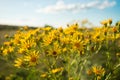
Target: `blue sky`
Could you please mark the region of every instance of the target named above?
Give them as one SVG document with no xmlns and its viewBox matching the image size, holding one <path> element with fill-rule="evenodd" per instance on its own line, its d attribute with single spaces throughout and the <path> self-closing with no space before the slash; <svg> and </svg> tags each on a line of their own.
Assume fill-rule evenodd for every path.
<svg viewBox="0 0 120 80">
<path fill-rule="evenodd" d="M 115 22 L 120 20 L 120 0 L 0 0 L 0 24 L 4 24 L 21 25 L 38 26 L 38 27 L 47 24 L 57 27 L 62 26 L 64 27 L 66 24 L 76 22 L 78 21 L 79 22 L 86 19 L 93 23 L 95 25 L 100 25 L 99 22 L 105 19 L 112 18 L 114 22 L 115 24 Z"/>
</svg>

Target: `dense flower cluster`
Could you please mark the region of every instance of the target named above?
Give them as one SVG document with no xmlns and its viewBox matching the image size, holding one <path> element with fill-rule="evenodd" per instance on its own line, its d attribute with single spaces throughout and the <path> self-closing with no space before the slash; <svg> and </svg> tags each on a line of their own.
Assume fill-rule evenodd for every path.
<svg viewBox="0 0 120 80">
<path fill-rule="evenodd" d="M 70 25 L 66 28 L 63 29 L 62 27 L 58 28 L 47 27 L 34 29 L 30 29 L 26 26 L 15 33 L 14 36 L 10 37 L 7 35 L 4 36 L 10 40 L 5 42 L 4 42 L 3 46 L 1 46 L 0 53 L 2 56 L 12 60 L 14 66 L 20 69 L 23 68 L 27 70 L 32 69 L 39 73 L 39 77 L 47 79 L 60 80 L 69 79 L 78 80 L 82 78 L 82 74 L 85 69 L 85 66 L 94 65 L 93 62 L 89 63 L 90 59 L 93 55 L 100 54 L 106 54 L 105 64 L 106 64 L 103 69 L 102 66 L 94 66 L 89 70 L 86 72 L 90 75 L 94 73 L 98 78 L 99 75 L 100 79 L 101 79 L 110 73 L 107 69 L 111 69 L 112 62 L 111 64 L 109 60 L 113 60 L 112 55 L 115 58 L 119 58 L 119 56 L 115 56 L 112 54 L 118 54 L 120 50 L 120 26 L 118 22 L 115 26 L 111 27 L 112 20 L 110 19 L 111 20 L 106 20 L 102 22 L 103 26 L 98 28 L 98 27 L 87 29 L 89 28 L 83 28 L 81 27 L 77 24 Z M 100 80 L 98 79 L 96 78 L 96 80 Z M 117 59 L 116 60 L 117 63 Z"/>
</svg>

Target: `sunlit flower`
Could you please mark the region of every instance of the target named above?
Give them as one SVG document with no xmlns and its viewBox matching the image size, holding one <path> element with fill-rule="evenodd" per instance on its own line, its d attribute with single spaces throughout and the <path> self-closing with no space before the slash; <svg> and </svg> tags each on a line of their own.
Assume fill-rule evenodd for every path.
<svg viewBox="0 0 120 80">
<path fill-rule="evenodd" d="M 62 44 L 70 44 L 71 40 L 70 37 L 60 37 L 60 40 Z"/>
<path fill-rule="evenodd" d="M 10 53 L 14 51 L 14 47 L 9 46 L 8 49 Z"/>
<path fill-rule="evenodd" d="M 4 45 L 9 46 L 12 44 L 10 41 L 6 41 L 5 43 L 4 41 Z"/>
<path fill-rule="evenodd" d="M 64 47 L 62 51 L 64 52 L 68 51 L 67 50 L 66 46 L 65 49 Z"/>
<path fill-rule="evenodd" d="M 74 80 L 71 76 L 69 79 L 70 80 Z"/>
<path fill-rule="evenodd" d="M 60 27 L 59 26 L 58 31 L 62 32 L 64 30 L 62 29 L 64 28 Z"/>
<path fill-rule="evenodd" d="M 92 72 L 96 75 L 104 75 L 105 71 L 104 67 L 103 69 L 102 66 L 93 66 L 92 68 Z"/>
<path fill-rule="evenodd" d="M 23 28 L 24 30 L 28 30 L 28 26 L 24 26 Z"/>
<path fill-rule="evenodd" d="M 23 64 L 23 59 L 22 58 L 18 58 L 13 62 L 15 62 L 14 66 L 20 68 Z"/>
<path fill-rule="evenodd" d="M 51 44 L 54 38 L 54 36 L 50 35 L 46 35 L 45 37 L 44 35 L 43 42 L 43 46 L 47 46 Z"/>
<path fill-rule="evenodd" d="M 106 36 L 108 32 L 108 28 L 104 27 L 106 28 L 102 28 L 103 30 L 104 35 Z"/>
<path fill-rule="evenodd" d="M 49 50 L 49 55 L 56 56 L 60 54 L 61 53 L 61 49 L 58 43 L 56 42 L 54 42 L 53 47 L 52 46 Z"/>
<path fill-rule="evenodd" d="M 74 48 L 81 49 L 79 48 L 83 48 L 83 44 L 82 46 L 81 42 L 75 42 L 74 44 Z"/>
<path fill-rule="evenodd" d="M 107 20 L 103 20 L 102 22 L 101 20 L 101 24 L 107 26 L 108 21 Z"/>
<path fill-rule="evenodd" d="M 36 46 L 36 42 L 33 40 L 32 39 L 25 41 L 23 40 L 22 44 L 21 42 L 21 47 L 26 49 L 30 49 L 31 47 L 35 47 Z"/>
<path fill-rule="evenodd" d="M 74 25 L 70 25 L 68 28 L 64 29 L 64 33 L 66 34 L 73 35 L 78 29 L 78 24 L 72 24 Z"/>
<path fill-rule="evenodd" d="M 61 68 L 52 69 L 51 73 L 52 72 L 54 74 L 58 72 L 64 71 L 63 70 L 62 66 Z"/>
<path fill-rule="evenodd" d="M 116 53 L 116 56 L 120 57 L 120 53 Z"/>
<path fill-rule="evenodd" d="M 10 36 L 7 34 L 5 34 L 4 37 L 7 38 Z"/>
<path fill-rule="evenodd" d="M 29 66 L 34 66 L 38 64 L 39 56 L 39 52 L 33 51 L 31 52 L 26 56 L 24 58 L 25 61 L 29 62 Z"/>
<path fill-rule="evenodd" d="M 17 39 L 11 40 L 15 45 L 18 45 L 20 42 L 20 40 L 16 38 Z"/>
<path fill-rule="evenodd" d="M 101 80 L 101 76 L 97 76 L 97 80 Z"/>
<path fill-rule="evenodd" d="M 47 31 L 51 30 L 51 27 L 47 27 L 43 28 L 43 30 Z"/>
<path fill-rule="evenodd" d="M 101 21 L 101 24 L 105 25 L 105 27 L 110 26 L 112 23 L 112 19 L 109 19 Z"/>
<path fill-rule="evenodd" d="M 112 19 L 108 19 L 109 26 L 110 25 L 112 24 Z"/>
<path fill-rule="evenodd" d="M 113 32 L 116 33 L 118 32 L 116 31 L 118 31 L 116 27 L 113 27 Z"/>
<path fill-rule="evenodd" d="M 45 73 L 43 74 L 41 74 L 40 77 L 44 78 L 48 75 Z"/>
<path fill-rule="evenodd" d="M 0 50 L 4 50 L 4 49 L 3 45 L 1 48 L 0 46 Z"/>
<path fill-rule="evenodd" d="M 87 69 L 87 74 L 90 75 L 92 74 L 92 70 L 90 68 L 88 71 Z"/>
<path fill-rule="evenodd" d="M 92 42 L 102 42 L 105 38 L 104 34 L 103 33 L 99 31 L 100 32 L 93 32 L 92 35 L 92 39 L 91 37 Z"/>
<path fill-rule="evenodd" d="M 27 49 L 21 48 L 18 50 L 18 53 L 23 54 L 26 50 Z"/>
<path fill-rule="evenodd" d="M 9 50 L 8 49 L 4 49 L 2 55 L 7 56 L 5 55 L 9 54 Z"/>
</svg>

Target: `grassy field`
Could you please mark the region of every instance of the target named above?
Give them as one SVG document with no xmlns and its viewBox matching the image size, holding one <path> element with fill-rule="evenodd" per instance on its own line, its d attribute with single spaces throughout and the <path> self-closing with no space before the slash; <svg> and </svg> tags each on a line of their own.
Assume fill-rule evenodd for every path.
<svg viewBox="0 0 120 80">
<path fill-rule="evenodd" d="M 4 37 L 6 34 L 10 36 L 11 36 L 16 32 L 17 28 L 18 27 L 14 28 L 15 27 L 11 26 L 0 25 L 0 45 L 2 45 L 4 41 L 7 41 L 5 37 Z M 0 80 L 4 80 L 4 78 L 5 74 L 8 75 L 14 72 L 14 68 L 9 64 L 1 57 L 0 58 L 0 66 L 1 64 L 0 71 Z"/>
<path fill-rule="evenodd" d="M 17 31 L 15 30 L 11 30 L 8 29 L 4 30 L 0 30 L 0 45 L 5 41 L 6 41 L 5 37 L 4 37 L 6 34 L 11 36 Z"/>
<path fill-rule="evenodd" d="M 17 30 L 20 28 L 18 26 L 10 25 L 0 25 L 0 44 L 1 44 L 6 40 L 4 36 L 5 35 L 7 34 L 8 35 L 12 36 L 16 31 Z"/>
</svg>

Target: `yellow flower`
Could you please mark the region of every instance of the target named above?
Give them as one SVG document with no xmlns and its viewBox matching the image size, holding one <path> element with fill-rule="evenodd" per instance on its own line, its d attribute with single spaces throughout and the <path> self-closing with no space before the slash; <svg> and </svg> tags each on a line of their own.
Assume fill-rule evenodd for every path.
<svg viewBox="0 0 120 80">
<path fill-rule="evenodd" d="M 28 30 L 28 26 L 24 26 L 23 28 L 24 30 Z"/>
<path fill-rule="evenodd" d="M 102 66 L 93 66 L 92 68 L 92 72 L 96 75 L 104 75 L 105 71 L 104 67 L 103 69 Z"/>
<path fill-rule="evenodd" d="M 20 68 L 23 64 L 23 59 L 22 58 L 18 58 L 13 62 L 15 62 L 14 66 Z"/>
<path fill-rule="evenodd" d="M 18 53 L 23 54 L 26 50 L 24 48 L 20 48 L 18 51 Z"/>
<path fill-rule="evenodd" d="M 2 55 L 6 56 L 9 52 L 9 50 L 5 48 L 3 51 Z"/>
<path fill-rule="evenodd" d="M 63 70 L 62 66 L 61 68 L 57 68 L 52 70 L 52 73 L 55 74 L 55 73 L 63 71 Z"/>
<path fill-rule="evenodd" d="M 88 71 L 87 69 L 87 74 L 90 75 L 92 74 L 92 70 L 90 68 Z"/>
<path fill-rule="evenodd" d="M 116 33 L 118 32 L 116 31 L 118 31 L 116 27 L 113 27 L 113 32 Z"/>
<path fill-rule="evenodd" d="M 76 51 L 81 54 L 84 54 L 84 45 L 82 40 L 81 42 L 78 38 L 77 40 L 74 40 L 70 43 L 72 43 L 72 50 Z"/>
<path fill-rule="evenodd" d="M 14 51 L 14 47 L 10 46 L 6 47 L 4 48 L 3 46 L 1 49 L 3 57 L 4 56 L 5 56 L 10 53 Z"/>
<path fill-rule="evenodd" d="M 82 42 L 77 41 L 75 43 L 74 41 L 74 46 L 73 44 L 74 48 L 79 49 L 81 48 L 82 50 L 83 46 L 81 43 Z"/>
<path fill-rule="evenodd" d="M 21 47 L 26 49 L 30 49 L 31 47 L 35 47 L 36 45 L 35 41 L 31 39 L 26 41 L 23 40 L 22 44 L 21 42 Z"/>
<path fill-rule="evenodd" d="M 66 46 L 65 48 L 62 49 L 63 52 L 66 52 L 67 50 Z"/>
<path fill-rule="evenodd" d="M 112 24 L 112 19 L 108 19 L 109 26 L 110 25 Z"/>
<path fill-rule="evenodd" d="M 116 53 L 116 56 L 120 57 L 120 53 Z"/>
<path fill-rule="evenodd" d="M 69 44 L 71 40 L 70 37 L 60 37 L 60 42 L 63 44 Z"/>
<path fill-rule="evenodd" d="M 43 42 L 43 46 L 47 46 L 52 43 L 52 41 L 54 38 L 54 36 L 50 35 L 46 35 L 45 37 L 44 35 Z"/>
<path fill-rule="evenodd" d="M 97 76 L 97 80 L 101 80 L 101 76 Z"/>
<path fill-rule="evenodd" d="M 7 38 L 10 36 L 7 34 L 5 34 L 4 37 Z"/>
<path fill-rule="evenodd" d="M 43 30 L 48 31 L 52 29 L 51 27 L 47 27 L 43 28 Z"/>
<path fill-rule="evenodd" d="M 44 78 L 48 75 L 45 73 L 43 74 L 41 74 L 40 77 Z"/>
<path fill-rule="evenodd" d="M 3 45 L 0 49 L 0 50 L 4 50 L 4 49 Z"/>
<path fill-rule="evenodd" d="M 103 25 L 107 25 L 108 21 L 106 20 L 102 20 L 104 21 L 101 21 L 102 26 Z"/>
<path fill-rule="evenodd" d="M 52 46 L 49 50 L 49 54 L 48 55 L 56 56 L 61 53 L 61 48 L 59 44 L 57 43 L 59 42 L 54 42 L 53 47 Z"/>
<path fill-rule="evenodd" d="M 8 49 L 10 53 L 14 51 L 14 47 L 9 46 Z"/>
<path fill-rule="evenodd" d="M 6 75 L 5 80 L 11 80 L 11 77 L 7 76 Z"/>
<path fill-rule="evenodd" d="M 63 30 L 64 33 L 69 35 L 73 35 L 78 29 L 78 27 L 79 27 L 77 23 L 75 24 L 69 25 L 69 27 Z"/>
<path fill-rule="evenodd" d="M 99 31 L 99 32 L 96 31 L 92 33 L 92 38 L 91 38 L 93 42 L 102 42 L 105 38 L 104 34 L 103 33 Z"/>
<path fill-rule="evenodd" d="M 12 80 L 14 75 L 12 74 L 11 74 L 7 76 L 6 75 L 5 80 Z"/>
<path fill-rule="evenodd" d="M 110 26 L 112 23 L 112 19 L 109 19 L 101 21 L 101 25 L 102 24 L 106 26 Z"/>
<path fill-rule="evenodd" d="M 73 35 L 74 32 L 75 34 L 76 29 L 75 31 L 76 28 L 72 26 L 71 26 L 68 28 L 64 29 L 64 33 L 66 34 Z"/>
<path fill-rule="evenodd" d="M 63 28 L 61 27 L 60 26 L 57 30 L 61 32 L 63 31 Z"/>
<path fill-rule="evenodd" d="M 47 46 L 51 44 L 53 41 L 53 40 L 57 40 L 59 35 L 61 34 L 56 30 L 51 30 L 50 32 L 43 37 L 43 46 Z"/>
<path fill-rule="evenodd" d="M 12 43 L 8 41 L 7 41 L 3 43 L 5 44 L 3 45 L 10 46 Z"/>
<path fill-rule="evenodd" d="M 79 25 L 77 24 L 79 23 L 74 23 L 76 24 L 71 25 L 71 29 L 76 30 L 77 30 Z"/>
<path fill-rule="evenodd" d="M 105 28 L 107 27 L 103 28 L 102 27 L 104 35 L 107 35 L 108 31 L 109 28 Z"/>
<path fill-rule="evenodd" d="M 34 51 L 32 52 L 31 52 L 26 56 L 24 58 L 25 61 L 29 62 L 29 66 L 34 66 L 38 64 L 39 54 L 39 52 Z"/>
<path fill-rule="evenodd" d="M 69 79 L 70 80 L 74 80 L 71 76 Z"/>
</svg>

